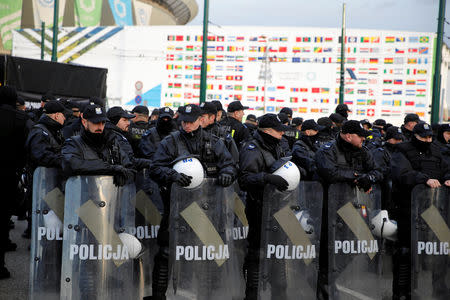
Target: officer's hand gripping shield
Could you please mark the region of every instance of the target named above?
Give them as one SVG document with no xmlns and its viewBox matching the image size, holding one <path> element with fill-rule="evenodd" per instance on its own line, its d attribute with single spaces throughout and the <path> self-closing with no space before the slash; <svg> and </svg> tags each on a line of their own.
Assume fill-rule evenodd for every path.
<svg viewBox="0 0 450 300">
<path fill-rule="evenodd" d="M 371 211 L 381 209 L 381 198 L 378 187 L 374 187 L 372 192 L 368 194 L 357 188 L 345 183 L 331 184 L 328 191 L 328 273 L 328 291 L 330 298 L 363 298 L 367 297 L 377 299 L 389 296 L 391 289 L 391 281 L 384 278 L 382 273 L 381 240 L 373 234 L 370 222 Z"/>
<path fill-rule="evenodd" d="M 317 182 L 309 182 L 301 181 L 297 188 L 289 192 L 281 192 L 272 185 L 266 186 L 264 193 L 262 217 L 259 275 L 258 293 L 261 299 L 316 299 L 319 246 L 321 225 L 322 203 L 323 190 L 321 184 Z"/>
<path fill-rule="evenodd" d="M 59 299 L 60 293 L 61 259 L 62 251 L 64 208 L 64 195 L 62 191 L 62 184 L 61 175 L 58 169 L 52 168 L 38 167 L 35 171 L 33 176 L 32 219 L 31 255 L 30 276 L 30 299 Z"/>
<path fill-rule="evenodd" d="M 143 296 L 139 294 L 138 286 L 140 282 L 135 279 L 140 277 L 135 272 L 133 260 L 141 246 L 138 240 L 128 235 L 128 239 L 121 239 L 121 235 L 126 235 L 125 230 L 135 227 L 135 209 L 131 204 L 131 200 L 135 195 L 135 183 L 120 187 L 114 186 L 112 176 L 78 176 L 69 178 L 66 185 L 65 211 L 64 222 L 67 236 L 63 243 L 63 262 L 61 276 L 61 299 L 136 299 Z"/>
<path fill-rule="evenodd" d="M 411 243 L 412 265 L 412 293 L 416 299 L 448 299 L 450 292 L 450 205 L 450 187 L 430 188 L 425 185 L 418 185 L 413 190 L 411 194 Z"/>
<path fill-rule="evenodd" d="M 236 288 L 239 284 L 239 272 L 237 262 L 233 256 L 234 250 L 232 233 L 234 218 L 233 206 L 234 202 L 234 185 L 226 188 L 217 185 L 216 179 L 206 178 L 198 188 L 186 189 L 175 184 L 172 185 L 170 204 L 170 250 L 169 267 L 171 271 L 171 284 L 174 294 L 171 298 L 178 299 L 230 299 L 237 293 Z"/>
</svg>

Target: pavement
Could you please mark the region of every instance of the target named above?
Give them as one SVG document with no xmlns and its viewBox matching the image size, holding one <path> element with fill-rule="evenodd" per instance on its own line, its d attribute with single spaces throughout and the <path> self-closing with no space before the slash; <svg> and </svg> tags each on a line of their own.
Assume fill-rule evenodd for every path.
<svg viewBox="0 0 450 300">
<path fill-rule="evenodd" d="M 10 231 L 10 239 L 18 245 L 16 251 L 8 252 L 6 254 L 6 266 L 11 274 L 11 278 L 0 280 L 0 300 L 24 300 L 29 299 L 29 287 L 30 253 L 28 249 L 31 239 L 23 239 L 21 236 L 27 226 L 27 220 L 18 221 L 16 217 L 12 217 L 16 227 Z"/>
</svg>

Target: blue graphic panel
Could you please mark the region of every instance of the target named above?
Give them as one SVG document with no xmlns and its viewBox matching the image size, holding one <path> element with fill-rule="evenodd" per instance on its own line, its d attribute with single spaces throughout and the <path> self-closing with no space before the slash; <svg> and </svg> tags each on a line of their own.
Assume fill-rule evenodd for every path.
<svg viewBox="0 0 450 300">
<path fill-rule="evenodd" d="M 119 26 L 133 25 L 132 11 L 132 7 L 131 0 L 108 0 L 116 25 Z"/>
<path fill-rule="evenodd" d="M 160 107 L 161 105 L 161 88 L 162 90 L 161 84 L 160 84 L 149 90 L 143 94 L 139 96 L 137 96 L 125 104 L 128 105 L 132 106 L 139 105 L 146 105 L 152 107 Z"/>
</svg>

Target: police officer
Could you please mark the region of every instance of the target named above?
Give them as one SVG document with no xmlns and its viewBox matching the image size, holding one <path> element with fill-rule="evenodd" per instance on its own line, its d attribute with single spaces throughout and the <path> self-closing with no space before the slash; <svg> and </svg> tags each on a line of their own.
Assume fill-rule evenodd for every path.
<svg viewBox="0 0 450 300">
<path fill-rule="evenodd" d="M 150 160 L 143 158 L 137 158 L 130 142 L 132 138 L 129 132 L 130 120 L 134 118 L 135 116 L 126 112 L 122 107 L 118 106 L 109 109 L 107 113 L 107 118 L 110 120 L 106 122 L 105 130 L 110 131 L 117 136 L 117 139 L 121 145 L 121 148 L 127 153 L 128 157 L 133 164 L 136 170 L 141 170 L 148 167 L 150 163 Z"/>
<path fill-rule="evenodd" d="M 62 104 L 55 100 L 46 102 L 43 108 L 43 113 L 37 124 L 33 126 L 27 140 L 26 145 L 29 155 L 30 164 L 33 170 L 39 166 L 50 168 L 61 168 L 62 159 L 61 152 L 61 148 L 64 141 L 61 132 L 61 130 L 65 121 L 65 114 L 66 110 Z"/>
<path fill-rule="evenodd" d="M 164 107 L 159 109 L 158 118 L 156 126 L 151 128 L 143 135 L 141 140 L 139 144 L 139 155 L 145 158 L 152 159 L 153 156 L 160 142 L 168 135 L 172 132 L 176 130 L 176 125 L 173 119 L 174 115 L 173 110 L 168 107 Z"/>
<path fill-rule="evenodd" d="M 0 86 L 0 136 L 3 141 L 9 141 L 2 146 L 3 153 L 0 158 L 2 169 L 0 173 L 0 189 L 3 194 L 15 199 L 17 195 L 17 186 L 18 180 L 16 172 L 24 167 L 26 154 L 24 145 L 28 131 L 26 124 L 28 117 L 24 112 L 15 109 L 17 98 L 17 94 L 15 89 L 8 86 Z M 10 274 L 5 265 L 5 252 L 11 250 L 11 246 L 15 245 L 9 239 L 9 223 L 11 215 L 11 201 L 4 198 L 2 202 L 3 206 L 0 212 L 0 279 L 10 278 Z"/>
<path fill-rule="evenodd" d="M 343 124 L 342 129 L 335 141 L 325 145 L 316 152 L 316 162 L 317 172 L 324 186 L 324 200 L 322 213 L 323 217 L 328 215 L 328 185 L 334 183 L 345 182 L 352 185 L 356 185 L 367 193 L 371 191 L 373 184 L 382 179 L 382 175 L 379 168 L 375 164 L 372 156 L 369 150 L 363 146 L 365 138 L 369 134 L 357 120 L 349 120 Z M 328 297 L 326 289 L 328 285 L 328 251 L 327 247 L 321 247 L 320 253 L 319 280 L 319 291 L 325 299 Z M 322 222 L 321 239 L 321 245 L 328 245 L 328 218 L 322 218 Z"/>
<path fill-rule="evenodd" d="M 227 109 L 228 113 L 227 117 L 221 121 L 221 125 L 228 127 L 232 137 L 233 137 L 238 148 L 240 150 L 241 143 L 245 142 L 249 137 L 249 131 L 247 127 L 242 124 L 242 119 L 244 115 L 244 110 L 249 108 L 247 106 L 243 106 L 240 101 L 234 101 L 229 104 Z"/>
<path fill-rule="evenodd" d="M 289 125 L 292 121 L 293 117 L 293 112 L 291 108 L 287 107 L 283 107 L 280 111 L 279 113 L 285 113 L 289 120 Z"/>
<path fill-rule="evenodd" d="M 314 175 L 316 171 L 315 156 L 316 151 L 319 149 L 320 145 L 317 139 L 317 136 L 320 130 L 323 130 L 323 126 L 318 125 L 313 119 L 309 119 L 304 121 L 302 127 L 302 134 L 300 138 L 294 145 L 292 151 L 292 161 L 298 166 L 300 170 L 305 172 L 301 175 L 302 180 L 312 180 Z"/>
<path fill-rule="evenodd" d="M 289 125 L 290 121 L 288 116 L 284 113 L 280 113 L 277 115 L 283 125 L 287 126 L 288 130 L 286 130 L 280 142 L 283 149 L 284 153 L 289 156 L 291 153 L 291 146 L 288 140 L 288 136 L 285 134 L 289 131 L 291 138 L 293 134 Z"/>
<path fill-rule="evenodd" d="M 248 114 L 246 118 L 245 124 L 249 131 L 250 136 L 253 136 L 254 133 L 257 129 L 257 125 L 258 125 L 256 117 L 254 114 Z"/>
<path fill-rule="evenodd" d="M 345 119 L 343 120 L 347 120 L 348 116 L 348 113 L 352 111 L 348 108 L 347 104 L 338 104 L 335 110 L 335 114 L 336 113 L 340 115 Z"/>
<path fill-rule="evenodd" d="M 105 130 L 105 124 L 107 120 L 106 114 L 103 108 L 97 105 L 88 105 L 83 112 L 82 125 L 83 125 L 80 136 L 74 136 L 66 140 L 62 149 L 63 161 L 63 170 L 66 176 L 87 175 L 114 175 L 114 185 L 122 186 L 129 182 L 134 180 L 135 170 L 131 161 L 119 142 L 116 134 L 109 130 Z"/>
<path fill-rule="evenodd" d="M 393 197 L 395 208 L 394 215 L 398 223 L 398 242 L 394 260 L 393 299 L 410 298 L 411 294 L 410 278 L 411 266 L 410 236 L 411 232 L 411 191 L 415 185 L 421 184 L 425 184 L 432 188 L 436 188 L 442 185 L 450 186 L 450 169 L 436 144 L 432 142 L 433 137 L 433 132 L 430 125 L 426 123 L 418 123 L 413 127 L 411 140 L 407 142 L 398 144 L 395 151 L 392 155 L 392 161 Z M 408 122 L 416 122 L 405 118 L 405 125 Z"/>
<path fill-rule="evenodd" d="M 153 157 L 153 163 L 150 169 L 150 175 L 152 179 L 165 187 L 165 191 L 161 191 L 164 203 L 164 214 L 158 234 L 158 245 L 161 247 L 155 257 L 155 263 L 152 280 L 153 299 L 165 299 L 165 295 L 168 283 L 168 256 L 169 236 L 168 232 L 170 211 L 169 194 L 171 184 L 175 182 L 181 186 L 188 186 L 191 182 L 191 177 L 177 171 L 172 168 L 172 164 L 177 158 L 182 157 L 196 155 L 204 167 L 207 177 L 217 177 L 219 185 L 226 186 L 231 185 L 237 175 L 232 157 L 221 140 L 215 136 L 204 132 L 200 125 L 201 110 L 199 106 L 195 105 L 186 105 L 180 112 L 181 129 L 170 134 L 160 143 Z"/>
<path fill-rule="evenodd" d="M 332 129 L 333 134 L 336 138 L 336 136 L 340 131 L 343 124 L 346 119 L 340 114 L 336 113 L 332 113 L 329 117 L 332 122 L 333 122 Z"/>
<path fill-rule="evenodd" d="M 391 126 L 391 127 L 387 129 L 383 146 L 372 150 L 372 154 L 375 162 L 381 170 L 383 175 L 383 179 L 381 183 L 382 197 L 382 209 L 391 210 L 391 189 L 392 185 L 391 164 L 392 154 L 394 153 L 396 145 L 404 141 L 404 137 L 400 128 L 395 126 Z"/>
<path fill-rule="evenodd" d="M 149 127 L 151 128 L 155 126 L 157 121 L 159 117 L 159 108 L 155 108 L 152 112 L 149 120 Z"/>
<path fill-rule="evenodd" d="M 386 133 L 384 129 L 387 123 L 386 122 L 384 119 L 378 119 L 373 122 L 373 128 L 378 130 L 383 137 Z"/>
<path fill-rule="evenodd" d="M 147 107 L 142 105 L 137 105 L 139 106 L 135 106 L 131 112 L 135 117 L 131 119 L 131 123 L 128 130 L 131 138 L 129 141 L 132 147 L 135 154 L 139 153 L 138 152 L 138 147 L 142 137 L 148 130 L 150 128 L 149 119 L 149 111 Z"/>
<path fill-rule="evenodd" d="M 220 138 L 224 143 L 226 147 L 232 156 L 235 163 L 237 164 L 239 160 L 239 152 L 233 138 L 231 136 L 227 126 L 221 126 L 216 122 L 216 118 L 217 112 L 216 105 L 210 102 L 205 102 L 200 105 L 201 111 L 201 126 L 205 133 L 212 134 Z"/>
<path fill-rule="evenodd" d="M 217 111 L 216 122 L 220 123 L 222 121 L 224 113 L 223 107 L 220 101 L 216 100 L 214 100 L 210 102 L 213 103 L 216 107 Z"/>
<path fill-rule="evenodd" d="M 249 224 L 248 243 L 249 241 L 248 253 L 245 260 L 244 271 L 247 274 L 246 279 L 246 299 L 257 299 L 258 292 L 259 270 L 259 251 L 261 236 L 262 205 L 264 188 L 265 184 L 269 183 L 275 185 L 279 190 L 283 191 L 287 189 L 288 185 L 287 181 L 280 176 L 271 174 L 270 168 L 276 161 L 285 156 L 280 143 L 282 137 L 288 126 L 283 125 L 275 114 L 264 114 L 259 121 L 259 127 L 253 136 L 252 139 L 244 144 L 240 152 L 240 169 L 239 184 L 242 190 L 247 191 L 246 202 L 246 213 Z"/>
<path fill-rule="evenodd" d="M 437 136 L 435 142 L 438 146 L 444 158 L 450 166 L 450 124 L 441 124 L 438 129 Z"/>
<path fill-rule="evenodd" d="M 317 124 L 323 127 L 323 129 L 319 130 L 316 139 L 318 142 L 320 146 L 321 146 L 334 140 L 336 135 L 333 131 L 333 123 L 330 118 L 326 117 L 322 117 L 317 120 Z"/>
<path fill-rule="evenodd" d="M 104 108 L 106 103 L 107 102 L 103 99 L 98 97 L 93 96 L 95 97 L 90 97 L 89 101 L 87 103 L 85 102 L 81 102 L 77 104 L 78 108 L 79 108 L 80 112 L 79 114 L 75 113 L 74 115 L 78 115 L 78 117 L 73 121 L 69 123 L 65 124 L 65 125 L 62 131 L 64 138 L 66 139 L 71 137 L 80 135 L 82 127 L 83 127 L 82 122 L 82 113 L 88 104 L 92 105 L 94 104 Z"/>
<path fill-rule="evenodd" d="M 44 95 L 42 95 L 40 104 L 40 108 L 35 110 L 32 110 L 30 114 L 29 115 L 33 122 L 37 123 L 43 113 L 44 106 L 47 102 L 51 101 L 56 100 L 56 98 L 51 91 L 47 91 Z"/>
<path fill-rule="evenodd" d="M 409 114 L 407 114 L 404 119 L 404 123 L 401 127 L 401 129 L 406 141 L 410 141 L 414 135 L 413 130 L 416 124 L 418 124 L 420 121 L 419 117 L 417 114 L 411 113 Z"/>
</svg>

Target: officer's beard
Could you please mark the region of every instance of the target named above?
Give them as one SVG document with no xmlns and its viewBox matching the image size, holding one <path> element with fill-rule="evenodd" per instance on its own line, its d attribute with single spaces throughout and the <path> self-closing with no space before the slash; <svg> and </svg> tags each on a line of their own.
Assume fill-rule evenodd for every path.
<svg viewBox="0 0 450 300">
<path fill-rule="evenodd" d="M 414 135 L 411 140 L 412 144 L 421 152 L 427 152 L 429 150 L 431 143 L 432 142 L 426 142 L 418 140 Z"/>
<path fill-rule="evenodd" d="M 88 143 L 92 146 L 96 148 L 101 148 L 105 143 L 105 133 L 104 129 L 103 132 L 99 133 L 93 133 L 90 131 L 85 129 L 82 134 L 86 139 Z"/>
<path fill-rule="evenodd" d="M 161 133 L 166 134 L 170 133 L 173 129 L 175 125 L 173 121 L 174 120 L 168 120 L 158 119 L 157 122 L 156 126 L 158 131 Z"/>
</svg>

